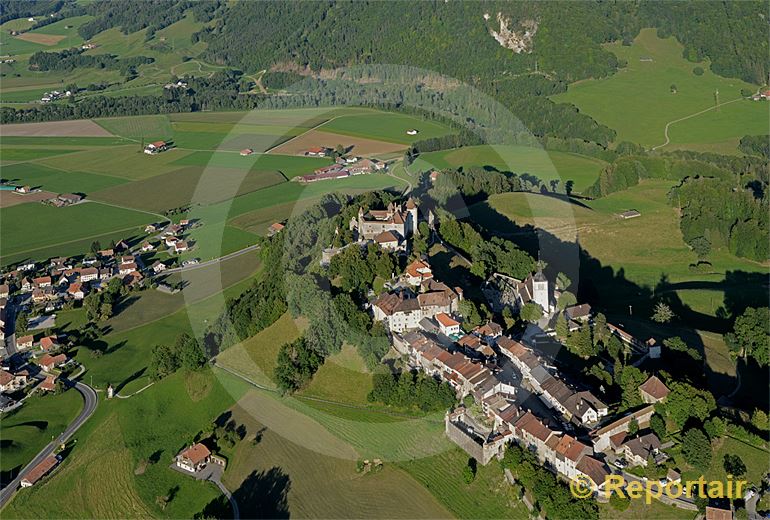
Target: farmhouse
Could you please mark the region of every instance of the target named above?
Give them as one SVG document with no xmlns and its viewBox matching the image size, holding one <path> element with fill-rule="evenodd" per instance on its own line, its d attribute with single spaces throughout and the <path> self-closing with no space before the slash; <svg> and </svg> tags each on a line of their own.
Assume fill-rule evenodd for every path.
<svg viewBox="0 0 770 520">
<path fill-rule="evenodd" d="M 99 279 L 99 270 L 93 266 L 88 268 L 84 268 L 80 269 L 80 282 L 88 282 Z"/>
<path fill-rule="evenodd" d="M 49 276 L 45 276 L 43 277 L 39 277 L 34 279 L 33 282 L 35 287 L 41 288 L 50 287 L 52 284 L 52 278 Z"/>
<path fill-rule="evenodd" d="M 206 446 L 201 443 L 197 443 L 179 453 L 176 458 L 176 465 L 181 468 L 189 472 L 194 473 L 202 469 L 209 461 L 211 456 L 211 452 Z"/>
<path fill-rule="evenodd" d="M 248 156 L 253 154 L 254 152 L 252 149 L 248 148 L 240 150 L 240 155 L 243 156 Z"/>
<path fill-rule="evenodd" d="M 75 300 L 81 300 L 86 296 L 81 283 L 76 282 L 76 283 L 71 284 L 67 290 L 67 294 Z"/>
<path fill-rule="evenodd" d="M 331 153 L 331 148 L 323 147 L 314 147 L 305 151 L 304 154 L 305 156 L 320 157 L 325 157 Z"/>
<path fill-rule="evenodd" d="M 167 148 L 167 143 L 164 141 L 157 141 L 147 145 L 144 149 L 144 153 L 150 155 L 157 154 L 166 150 Z"/>
<path fill-rule="evenodd" d="M 268 227 L 268 236 L 272 236 L 280 232 L 285 228 L 284 224 L 277 222 L 275 222 Z"/>
<path fill-rule="evenodd" d="M 60 460 L 54 455 L 50 455 L 42 461 L 28 472 L 22 479 L 20 483 L 21 487 L 31 487 L 57 466 Z"/>
</svg>

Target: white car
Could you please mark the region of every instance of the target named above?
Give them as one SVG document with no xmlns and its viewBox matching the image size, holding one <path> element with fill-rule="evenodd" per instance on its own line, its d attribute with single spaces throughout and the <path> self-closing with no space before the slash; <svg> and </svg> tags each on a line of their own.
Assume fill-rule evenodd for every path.
<svg viewBox="0 0 770 520">
<path fill-rule="evenodd" d="M 624 459 L 616 459 L 613 463 L 614 466 L 620 469 L 622 469 L 626 468 L 628 464 L 627 463 Z"/>
</svg>

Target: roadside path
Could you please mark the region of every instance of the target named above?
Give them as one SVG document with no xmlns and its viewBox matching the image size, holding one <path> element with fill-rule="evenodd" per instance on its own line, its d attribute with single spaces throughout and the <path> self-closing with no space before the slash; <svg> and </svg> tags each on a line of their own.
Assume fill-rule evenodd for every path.
<svg viewBox="0 0 770 520">
<path fill-rule="evenodd" d="M 28 472 L 53 453 L 62 444 L 67 442 L 71 437 L 91 416 L 95 411 L 98 401 L 97 395 L 93 388 L 81 382 L 73 382 L 69 380 L 65 380 L 65 384 L 70 387 L 74 387 L 82 396 L 84 400 L 84 407 L 80 414 L 69 425 L 60 436 L 55 439 L 39 452 L 31 462 L 20 471 L 16 478 L 12 481 L 0 491 L 0 508 L 2 508 L 13 496 L 19 487 L 22 479 Z"/>
<path fill-rule="evenodd" d="M 664 130 L 665 142 L 652 148 L 653 151 L 659 148 L 667 146 L 670 142 L 669 134 L 668 134 L 670 126 L 674 124 L 697 116 L 723 106 L 739 101 L 746 99 L 741 97 L 736 99 L 719 104 L 681 118 L 671 121 L 667 123 Z"/>
<path fill-rule="evenodd" d="M 196 264 L 186 266 L 182 266 L 175 268 L 167 269 L 162 273 L 167 274 L 193 270 L 197 268 L 201 268 L 236 257 L 251 251 L 257 250 L 260 248 L 260 244 L 255 244 L 220 257 Z"/>
<path fill-rule="evenodd" d="M 147 389 L 154 385 L 154 382 L 152 382 L 138 390 L 128 395 L 120 395 L 119 393 L 115 393 L 115 397 L 121 399 L 127 399 L 142 392 Z"/>
</svg>

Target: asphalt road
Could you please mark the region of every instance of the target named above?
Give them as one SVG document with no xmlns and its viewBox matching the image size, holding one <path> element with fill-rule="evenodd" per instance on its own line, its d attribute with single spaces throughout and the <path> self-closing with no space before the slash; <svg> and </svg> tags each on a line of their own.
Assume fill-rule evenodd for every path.
<svg viewBox="0 0 770 520">
<path fill-rule="evenodd" d="M 21 480 L 28 472 L 56 450 L 61 444 L 66 442 L 90 417 L 96 409 L 98 398 L 96 392 L 89 386 L 83 383 L 77 382 L 73 384 L 70 380 L 64 382 L 70 386 L 74 386 L 75 389 L 80 392 L 84 400 L 84 406 L 81 412 L 76 418 L 65 430 L 62 434 L 50 443 L 42 450 L 38 454 L 27 466 L 22 469 L 15 479 L 0 491 L 0 508 L 2 508 L 12 497 L 20 485 Z"/>
</svg>

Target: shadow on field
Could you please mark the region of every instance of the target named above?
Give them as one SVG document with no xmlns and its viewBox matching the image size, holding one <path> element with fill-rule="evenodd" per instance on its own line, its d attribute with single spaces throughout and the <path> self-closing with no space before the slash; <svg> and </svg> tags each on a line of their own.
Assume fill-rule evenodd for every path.
<svg viewBox="0 0 770 520">
<path fill-rule="evenodd" d="M 274 467 L 266 471 L 254 471 L 244 480 L 239 488 L 233 492 L 233 497 L 238 505 L 242 519 L 286 519 L 290 518 L 288 502 L 288 495 L 291 485 L 290 477 L 278 467 Z M 208 503 L 201 512 L 197 514 L 194 518 L 232 518 L 232 512 L 228 500 L 222 496 Z"/>
</svg>

